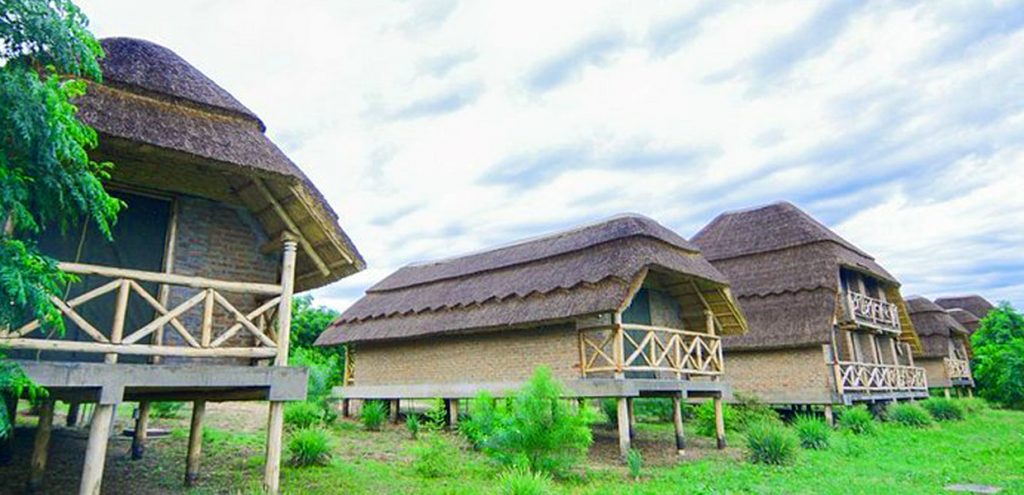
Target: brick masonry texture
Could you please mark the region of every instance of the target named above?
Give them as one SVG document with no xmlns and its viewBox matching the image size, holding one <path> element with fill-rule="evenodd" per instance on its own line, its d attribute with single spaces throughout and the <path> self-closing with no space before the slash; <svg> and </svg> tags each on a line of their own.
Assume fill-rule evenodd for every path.
<svg viewBox="0 0 1024 495">
<path fill-rule="evenodd" d="M 944 362 L 942 358 L 927 358 L 925 359 L 919 358 L 915 360 L 915 365 L 925 368 L 927 377 L 928 386 L 931 388 L 947 388 L 953 385 L 946 375 Z"/>
<path fill-rule="evenodd" d="M 734 391 L 755 395 L 765 402 L 779 404 L 804 403 L 831 403 L 832 399 L 829 369 L 825 362 L 822 347 L 813 347 L 751 352 L 727 352 L 724 357 L 725 363 L 725 381 L 732 386 Z"/>
</svg>

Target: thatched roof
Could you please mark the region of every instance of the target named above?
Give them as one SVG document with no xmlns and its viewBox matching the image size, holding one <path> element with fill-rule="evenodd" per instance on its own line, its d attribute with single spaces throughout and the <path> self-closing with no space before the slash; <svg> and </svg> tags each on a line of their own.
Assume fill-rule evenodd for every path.
<svg viewBox="0 0 1024 495">
<path fill-rule="evenodd" d="M 370 288 L 365 296 L 348 309 L 316 342 L 320 345 L 415 338 L 431 335 L 498 330 L 550 324 L 585 316 L 614 312 L 625 304 L 637 279 L 648 270 L 671 277 L 692 279 L 702 295 L 717 307 L 716 314 L 726 333 L 745 331 L 745 324 L 726 293 L 727 282 L 724 276 L 701 257 L 698 249 L 681 237 L 647 217 L 630 215 L 461 257 L 406 266 Z"/>
<path fill-rule="evenodd" d="M 973 294 L 968 295 L 945 297 L 940 297 L 935 300 L 936 304 L 946 309 L 960 308 L 969 312 L 979 319 L 984 318 L 995 306 L 980 295 Z"/>
<path fill-rule="evenodd" d="M 300 238 L 297 285 L 300 290 L 322 286 L 365 267 L 363 259 L 339 225 L 337 214 L 301 170 L 264 134 L 264 125 L 256 115 L 193 66 L 168 49 L 141 39 L 111 38 L 100 40 L 107 56 L 102 62 L 104 84 L 91 84 L 87 94 L 76 101 L 81 119 L 100 132 L 100 145 L 96 158 L 115 161 L 113 181 L 135 186 L 189 194 L 244 206 L 255 214 L 272 240 L 286 233 Z"/>
<path fill-rule="evenodd" d="M 955 308 L 951 309 L 947 309 L 946 311 L 971 334 L 980 327 L 980 319 L 968 311 L 960 308 Z"/>
<path fill-rule="evenodd" d="M 734 350 L 796 347 L 829 343 L 833 320 L 838 311 L 839 269 L 843 267 L 871 275 L 881 282 L 889 300 L 901 306 L 897 280 L 868 254 L 834 232 L 791 203 L 781 202 L 765 206 L 720 214 L 692 238 L 708 260 L 729 278 L 733 291 L 749 323 L 750 330 L 746 335 L 724 339 L 725 348 Z M 904 340 L 917 345 L 909 318 L 904 318 Z"/>
<path fill-rule="evenodd" d="M 965 340 L 968 333 L 967 329 L 958 322 L 941 307 L 926 298 L 918 296 L 913 296 L 906 299 L 908 313 L 922 342 L 922 351 L 918 354 L 923 357 L 948 357 L 950 339 Z"/>
</svg>

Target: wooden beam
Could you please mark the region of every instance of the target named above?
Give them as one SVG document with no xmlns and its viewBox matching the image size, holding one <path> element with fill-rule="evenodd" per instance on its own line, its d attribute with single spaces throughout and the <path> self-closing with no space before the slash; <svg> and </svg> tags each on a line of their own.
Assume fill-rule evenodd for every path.
<svg viewBox="0 0 1024 495">
<path fill-rule="evenodd" d="M 175 285 L 199 289 L 211 288 L 227 292 L 256 294 L 261 295 L 277 295 L 281 293 L 281 286 L 272 284 L 228 281 L 211 279 L 200 277 L 178 275 L 94 265 L 66 262 L 60 262 L 59 267 L 64 271 L 80 275 L 95 275 L 110 278 L 129 278 L 138 281 Z"/>
<path fill-rule="evenodd" d="M 161 346 L 134 344 L 119 344 L 33 339 L 0 339 L 0 343 L 9 348 L 45 351 L 82 352 L 93 353 L 115 353 L 125 355 L 193 357 L 233 357 L 255 359 L 276 357 L 278 353 L 277 349 L 264 347 L 254 348 L 211 348 L 207 349 L 178 346 Z"/>
<path fill-rule="evenodd" d="M 254 181 L 259 189 L 267 200 L 272 206 L 282 221 L 293 234 L 297 236 L 302 249 L 318 268 L 323 276 L 329 276 L 331 272 L 328 266 L 315 250 L 310 244 L 294 221 L 270 190 L 268 186 L 261 179 L 255 178 Z"/>
<path fill-rule="evenodd" d="M 619 445 L 620 457 L 625 460 L 631 448 L 631 441 L 629 431 L 630 417 L 627 403 L 627 399 L 620 396 L 617 400 L 617 424 Z"/>
</svg>

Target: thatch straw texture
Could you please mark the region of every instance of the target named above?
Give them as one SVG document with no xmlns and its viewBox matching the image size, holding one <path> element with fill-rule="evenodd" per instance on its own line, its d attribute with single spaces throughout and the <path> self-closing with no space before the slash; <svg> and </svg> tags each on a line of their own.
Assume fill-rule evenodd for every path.
<svg viewBox="0 0 1024 495">
<path fill-rule="evenodd" d="M 936 304 L 946 309 L 960 308 L 969 312 L 979 319 L 984 318 L 995 306 L 980 295 L 972 294 L 972 295 L 941 297 L 935 300 Z"/>
<path fill-rule="evenodd" d="M 980 319 L 970 312 L 960 308 L 954 308 L 952 309 L 947 309 L 946 311 L 971 334 L 979 328 L 980 324 Z"/>
<path fill-rule="evenodd" d="M 645 268 L 671 276 L 690 278 L 701 288 L 703 297 L 733 308 L 731 301 L 721 300 L 726 278 L 702 258 L 693 245 L 652 220 L 642 216 L 623 216 L 596 224 L 462 257 L 404 267 L 369 289 L 366 295 L 347 310 L 318 340 L 319 345 L 412 338 L 432 335 L 535 326 L 618 310 L 630 295 L 630 287 Z M 740 322 L 736 331 L 745 330 Z"/>
<path fill-rule="evenodd" d="M 909 315 L 922 342 L 922 350 L 919 355 L 928 358 L 948 357 L 950 340 L 965 341 L 968 331 L 942 308 L 933 302 L 923 297 L 913 296 L 906 299 L 907 306 Z"/>
</svg>

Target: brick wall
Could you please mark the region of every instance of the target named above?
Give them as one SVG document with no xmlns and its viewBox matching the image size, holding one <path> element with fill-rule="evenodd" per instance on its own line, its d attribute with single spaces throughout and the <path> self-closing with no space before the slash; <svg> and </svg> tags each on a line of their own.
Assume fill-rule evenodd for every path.
<svg viewBox="0 0 1024 495">
<path fill-rule="evenodd" d="M 527 380 L 536 367 L 544 365 L 550 368 L 556 378 L 564 381 L 580 378 L 578 342 L 574 328 L 566 326 L 518 330 L 469 335 L 433 337 L 429 339 L 383 344 L 360 344 L 355 346 L 355 384 L 363 385 L 498 382 Z"/>
<path fill-rule="evenodd" d="M 725 363 L 725 381 L 733 387 L 734 392 L 741 392 L 758 396 L 767 403 L 785 404 L 798 403 L 832 403 L 832 397 L 829 376 L 830 370 L 824 360 L 824 356 L 821 346 L 793 349 L 771 350 L 751 352 L 727 352 L 724 357 Z"/>
</svg>

